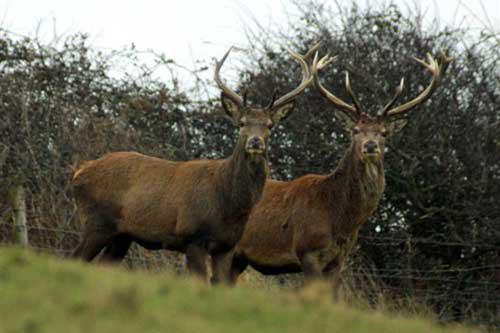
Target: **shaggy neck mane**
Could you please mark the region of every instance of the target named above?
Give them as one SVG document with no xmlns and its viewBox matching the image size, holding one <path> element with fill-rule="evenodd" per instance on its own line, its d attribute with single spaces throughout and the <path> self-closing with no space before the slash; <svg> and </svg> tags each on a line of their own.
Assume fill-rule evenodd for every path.
<svg viewBox="0 0 500 333">
<path fill-rule="evenodd" d="M 221 170 L 219 181 L 221 188 L 220 194 L 222 202 L 223 214 L 226 218 L 243 216 L 249 214 L 250 210 L 255 203 L 260 199 L 268 173 L 267 154 L 267 149 L 262 156 L 253 157 L 245 151 L 245 140 L 240 138 L 231 156 L 225 160 Z"/>
<path fill-rule="evenodd" d="M 329 192 L 330 206 L 333 210 L 332 218 L 336 220 L 333 224 L 335 228 L 332 233 L 339 235 L 353 235 L 357 236 L 357 232 L 373 213 L 376 209 L 384 191 L 385 184 L 385 180 L 383 164 L 383 159 L 375 162 L 368 162 L 361 160 L 356 153 L 356 149 L 353 142 L 350 147 L 344 155 L 334 172 L 327 177 L 327 191 Z"/>
</svg>

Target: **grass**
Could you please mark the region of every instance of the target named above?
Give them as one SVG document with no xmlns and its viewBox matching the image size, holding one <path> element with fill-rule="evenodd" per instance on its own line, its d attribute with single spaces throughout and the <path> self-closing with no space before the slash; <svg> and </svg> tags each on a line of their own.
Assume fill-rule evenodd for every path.
<svg viewBox="0 0 500 333">
<path fill-rule="evenodd" d="M 334 304 L 321 285 L 313 286 L 297 293 L 278 291 L 266 291 L 243 287 L 230 288 L 222 287 L 210 288 L 200 281 L 184 277 L 177 277 L 162 273 L 130 272 L 122 269 L 83 264 L 36 254 L 24 250 L 0 247 L 0 332 L 49 332 L 53 333 L 90 332 L 237 332 L 241 333 L 250 332 L 385 332 L 426 332 L 471 332 L 469 328 L 437 326 L 428 320 L 389 315 L 373 311 L 369 312 L 353 309 L 341 304 Z"/>
</svg>

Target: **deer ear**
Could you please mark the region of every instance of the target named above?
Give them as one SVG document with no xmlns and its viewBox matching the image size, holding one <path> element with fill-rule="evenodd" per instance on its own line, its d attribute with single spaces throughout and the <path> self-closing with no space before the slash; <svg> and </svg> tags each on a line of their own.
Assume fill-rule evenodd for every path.
<svg viewBox="0 0 500 333">
<path fill-rule="evenodd" d="M 391 134 L 397 133 L 398 132 L 405 127 L 408 122 L 408 120 L 406 119 L 399 119 L 391 122 L 390 121 L 389 127 L 388 129 Z"/>
<path fill-rule="evenodd" d="M 223 92 L 221 94 L 221 103 L 224 110 L 227 116 L 231 118 L 234 124 L 238 125 L 239 121 L 241 117 L 241 112 L 239 107 L 228 95 Z"/>
<path fill-rule="evenodd" d="M 277 108 L 273 109 L 271 109 L 272 120 L 274 124 L 278 123 L 278 122 L 287 118 L 291 113 L 295 105 L 295 104 L 294 100 L 290 102 L 285 104 Z"/>
<path fill-rule="evenodd" d="M 335 110 L 334 113 L 335 116 L 338 121 L 340 121 L 345 129 L 349 130 L 354 126 L 355 122 L 348 116 L 343 112 L 338 110 Z"/>
</svg>

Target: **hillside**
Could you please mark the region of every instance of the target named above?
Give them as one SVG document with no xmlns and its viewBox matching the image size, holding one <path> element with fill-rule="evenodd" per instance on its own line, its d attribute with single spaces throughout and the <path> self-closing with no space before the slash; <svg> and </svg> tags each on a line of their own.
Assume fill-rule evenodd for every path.
<svg viewBox="0 0 500 333">
<path fill-rule="evenodd" d="M 322 298 L 315 293 L 266 292 L 245 287 L 231 288 L 220 287 L 210 288 L 198 281 L 182 277 L 142 272 L 130 272 L 120 269 L 88 265 L 35 254 L 18 249 L 4 248 L 0 250 L 0 309 L 1 313 L 0 332 L 49 332 L 53 333 L 90 332 L 241 332 L 403 332 L 468 332 L 463 328 L 443 328 L 424 320 L 401 318 L 394 316 L 388 317 L 380 313 L 366 313 L 337 304 L 331 304 L 327 297 Z"/>
</svg>

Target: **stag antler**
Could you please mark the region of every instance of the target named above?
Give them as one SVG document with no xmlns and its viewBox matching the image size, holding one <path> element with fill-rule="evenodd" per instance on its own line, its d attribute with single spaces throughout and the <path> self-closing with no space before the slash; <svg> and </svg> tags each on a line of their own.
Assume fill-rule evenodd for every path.
<svg viewBox="0 0 500 333">
<path fill-rule="evenodd" d="M 345 82 L 346 90 L 348 93 L 353 102 L 358 113 L 361 113 L 361 106 L 351 87 L 349 75 L 349 73 L 350 72 L 346 71 L 346 75 Z"/>
<path fill-rule="evenodd" d="M 449 57 L 442 51 L 441 51 L 436 61 L 429 52 L 427 55 L 427 63 L 423 60 L 414 57 L 413 59 L 422 65 L 434 75 L 430 83 L 425 90 L 420 93 L 416 98 L 406 103 L 391 109 L 392 106 L 400 95 L 403 89 L 404 82 L 402 78 L 400 85 L 396 91 L 395 95 L 388 105 L 386 105 L 380 115 L 386 117 L 399 116 L 405 114 L 417 106 L 428 100 L 441 82 L 442 78 L 453 58 Z"/>
<path fill-rule="evenodd" d="M 385 115 L 388 111 L 395 103 L 400 96 L 401 96 L 404 86 L 404 78 L 402 78 L 400 82 L 400 84 L 396 89 L 395 95 L 393 97 L 390 101 L 384 108 L 381 112 L 380 114 L 383 115 Z"/>
<path fill-rule="evenodd" d="M 220 70 L 226 59 L 231 51 L 233 47 L 230 47 L 229 49 L 220 61 L 216 61 L 216 64 L 214 78 L 218 86 L 222 91 L 224 93 L 235 103 L 240 107 L 241 107 L 245 104 L 243 99 L 235 92 L 223 83 L 222 79 L 220 77 Z"/>
<path fill-rule="evenodd" d="M 272 95 L 271 100 L 266 107 L 266 109 L 271 109 L 273 106 L 276 100 L 279 93 L 279 90 L 276 88 L 275 88 Z"/>
<path fill-rule="evenodd" d="M 303 56 L 287 48 L 287 50 L 290 54 L 301 66 L 303 74 L 302 81 L 296 88 L 287 94 L 283 96 L 274 102 L 271 106 L 274 108 L 278 108 L 281 106 L 286 104 L 300 95 L 305 89 L 312 81 L 313 77 L 308 64 L 307 60 L 313 52 L 316 52 L 320 45 L 320 43 L 317 43 Z"/>
<path fill-rule="evenodd" d="M 353 100 L 354 106 L 347 103 L 342 100 L 333 94 L 326 88 L 323 85 L 319 79 L 319 71 L 326 67 L 328 64 L 336 60 L 337 57 L 330 57 L 328 54 L 319 60 L 318 59 L 318 52 L 316 52 L 314 58 L 312 68 L 315 85 L 317 86 L 321 94 L 331 102 L 332 102 L 334 106 L 343 111 L 351 117 L 359 117 L 361 114 L 361 108 L 358 100 L 354 94 L 351 87 L 350 82 L 349 75 L 346 71 L 346 82 L 345 80 L 346 89 L 351 99 Z"/>
<path fill-rule="evenodd" d="M 276 90 L 271 101 L 267 108 L 277 108 L 289 102 L 299 96 L 312 81 L 313 77 L 309 69 L 307 62 L 308 57 L 320 47 L 320 43 L 317 43 L 303 56 L 287 48 L 287 50 L 291 55 L 301 66 L 303 73 L 302 82 L 293 90 L 287 94 L 276 100 Z M 220 70 L 233 47 L 230 47 L 221 60 L 216 62 L 216 65 L 214 78 L 219 88 L 235 103 L 240 107 L 244 106 L 246 103 L 246 95 L 243 99 L 234 91 L 224 84 L 220 76 Z"/>
</svg>

